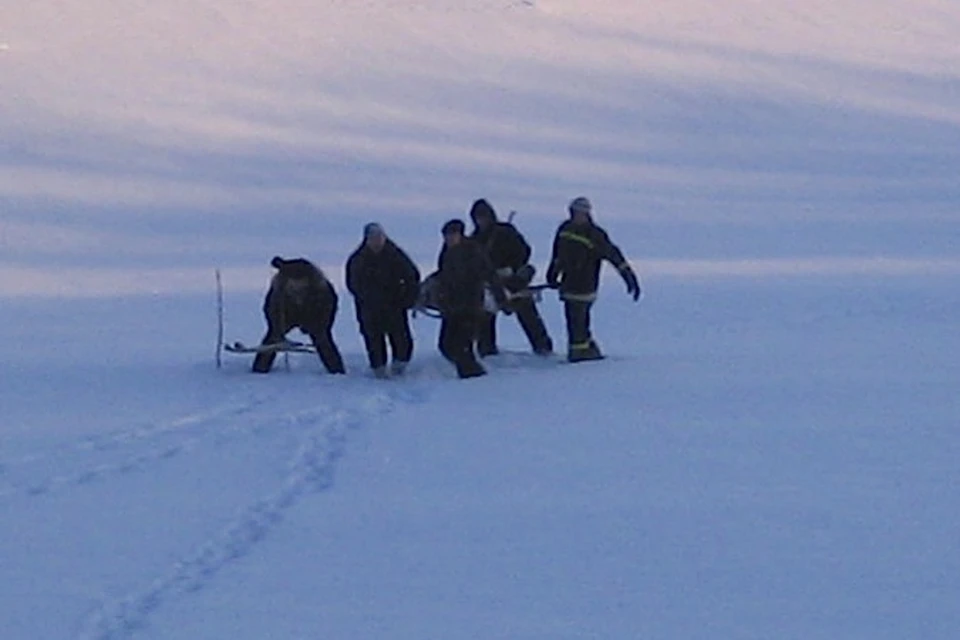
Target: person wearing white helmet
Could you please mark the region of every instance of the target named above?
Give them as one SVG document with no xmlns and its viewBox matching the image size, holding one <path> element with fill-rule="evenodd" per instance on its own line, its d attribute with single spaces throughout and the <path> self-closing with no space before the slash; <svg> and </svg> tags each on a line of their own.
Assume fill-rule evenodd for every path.
<svg viewBox="0 0 960 640">
<path fill-rule="evenodd" d="M 628 293 L 635 301 L 639 299 L 641 292 L 638 278 L 621 251 L 610 239 L 606 231 L 594 223 L 592 215 L 592 205 L 588 198 L 581 196 L 572 200 L 568 207 L 570 217 L 559 226 L 554 239 L 551 261 L 546 278 L 551 286 L 558 288 L 565 307 L 565 318 L 568 336 L 568 361 L 573 362 L 601 359 L 603 356 L 591 333 L 591 308 L 597 297 L 601 267 L 604 259 L 615 266 L 626 284 Z"/>
</svg>

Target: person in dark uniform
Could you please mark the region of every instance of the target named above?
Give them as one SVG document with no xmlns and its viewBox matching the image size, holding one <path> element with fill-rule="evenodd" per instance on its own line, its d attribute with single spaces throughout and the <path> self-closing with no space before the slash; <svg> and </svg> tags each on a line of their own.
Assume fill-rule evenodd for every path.
<svg viewBox="0 0 960 640">
<path fill-rule="evenodd" d="M 474 349 L 474 342 L 477 319 L 483 308 L 485 291 L 488 286 L 498 305 L 503 306 L 506 301 L 505 293 L 489 260 L 477 244 L 464 236 L 466 226 L 462 220 L 451 220 L 442 227 L 444 245 L 438 258 L 438 269 L 436 277 L 436 299 L 442 320 L 439 339 L 439 349 L 444 356 L 455 365 L 459 378 L 469 378 L 485 375 L 486 371 L 478 361 Z"/>
<path fill-rule="evenodd" d="M 634 272 L 618 247 L 612 243 L 607 233 L 594 223 L 591 213 L 592 205 L 586 197 L 579 197 L 570 202 L 569 209 L 570 218 L 560 225 L 555 236 L 547 280 L 551 286 L 558 287 L 564 304 L 568 339 L 568 360 L 574 362 L 599 359 L 603 356 L 590 331 L 592 305 L 596 300 L 602 261 L 606 260 L 615 266 L 626 284 L 628 293 L 637 301 L 641 293 L 639 282 Z"/>
<path fill-rule="evenodd" d="M 283 341 L 288 332 L 296 327 L 309 336 L 318 353 L 320 359 L 327 371 L 333 374 L 345 373 L 344 362 L 331 334 L 338 306 L 338 297 L 334 288 L 321 271 L 308 260 L 301 258 L 286 260 L 278 256 L 271 259 L 271 265 L 279 271 L 272 279 L 263 304 L 263 310 L 267 324 L 267 330 L 261 342 L 262 345 L 275 344 Z M 260 373 L 269 373 L 276 357 L 276 351 L 258 353 L 253 362 L 252 371 Z"/>
<path fill-rule="evenodd" d="M 471 207 L 470 216 L 474 224 L 474 230 L 470 237 L 484 250 L 510 296 L 509 305 L 515 314 L 534 352 L 543 356 L 553 352 L 553 344 L 538 310 L 533 296 L 521 293 L 529 286 L 536 270 L 529 262 L 532 252 L 529 244 L 512 223 L 499 221 L 495 211 L 486 199 L 478 199 Z M 496 334 L 496 313 L 482 313 L 478 321 L 477 334 L 477 349 L 481 357 L 498 353 Z"/>
<path fill-rule="evenodd" d="M 420 282 L 420 272 L 408 255 L 387 236 L 382 226 L 376 223 L 369 223 L 364 228 L 364 241 L 349 258 L 346 264 L 347 287 L 355 299 L 356 315 L 367 352 L 369 363 L 375 375 L 382 378 L 387 376 L 387 342 L 392 352 L 391 374 L 402 375 L 412 356 L 413 342 L 407 314 L 416 301 Z"/>
</svg>

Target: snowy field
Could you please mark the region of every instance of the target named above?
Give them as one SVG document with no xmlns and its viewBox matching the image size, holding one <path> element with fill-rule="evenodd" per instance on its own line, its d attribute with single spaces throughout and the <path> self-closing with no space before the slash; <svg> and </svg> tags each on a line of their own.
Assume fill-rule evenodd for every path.
<svg viewBox="0 0 960 640">
<path fill-rule="evenodd" d="M 960 627 L 960 286 L 960 99 L 960 7 L 938 0 L 750 1 L 511 0 L 246 1 L 38 0 L 0 9 L 0 639 L 296 639 L 955 638 Z M 436 352 L 436 320 L 416 318 L 414 364 L 405 380 L 370 379 L 341 269 L 365 222 L 377 218 L 428 272 L 439 247 L 439 226 L 481 196 L 518 218 L 541 269 L 567 200 L 582 192 L 644 279 L 645 298 L 634 305 L 615 276 L 604 281 L 594 327 L 608 360 L 575 365 L 529 357 L 514 318 L 501 319 L 502 355 L 488 359 L 489 377 L 461 382 Z M 343 296 L 335 330 L 350 375 L 328 377 L 313 356 L 295 356 L 268 376 L 251 376 L 248 358 L 230 355 L 215 369 L 214 268 L 225 273 L 227 339 L 253 341 L 263 333 L 259 308 L 274 254 L 312 257 L 334 277 Z M 541 307 L 554 340 L 563 345 L 562 307 L 549 295 Z"/>
<path fill-rule="evenodd" d="M 960 553 L 957 548 L 958 433 L 957 289 L 944 280 L 664 280 L 650 283 L 643 312 L 625 301 L 603 301 L 597 330 L 612 359 L 597 364 L 528 366 L 530 356 L 506 355 L 488 360 L 492 375 L 466 384 L 453 378 L 431 346 L 437 326 L 425 318 L 414 324 L 420 348 L 410 379 L 385 383 L 361 376 L 362 357 L 349 320 L 337 328 L 354 375 L 330 379 L 310 356 L 263 378 L 246 373 L 247 361 L 231 360 L 217 373 L 208 352 L 213 307 L 211 298 L 161 296 L 85 302 L 17 302 L 0 312 L 6 374 L 0 400 L 5 409 L 0 499 L 4 503 L 2 616 L 6 638 L 719 638 L 951 638 L 960 623 Z M 552 329 L 559 329 L 557 303 L 544 305 Z M 520 350 L 521 333 L 512 329 L 503 344 Z M 253 296 L 229 304 L 255 306 Z"/>
</svg>

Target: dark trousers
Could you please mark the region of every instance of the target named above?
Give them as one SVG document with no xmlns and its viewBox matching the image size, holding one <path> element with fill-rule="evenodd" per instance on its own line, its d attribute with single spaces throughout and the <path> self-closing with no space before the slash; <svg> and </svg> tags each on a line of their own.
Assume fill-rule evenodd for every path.
<svg viewBox="0 0 960 640">
<path fill-rule="evenodd" d="M 496 337 L 496 314 L 492 314 L 485 311 L 478 314 L 476 321 L 476 333 L 475 337 L 478 354 L 482 357 L 495 354 L 498 352 Z"/>
<path fill-rule="evenodd" d="M 309 336 L 323 365 L 329 373 L 336 374 L 346 373 L 341 353 L 334 341 L 332 333 L 333 315 L 329 314 L 316 321 L 304 324 L 289 322 L 275 322 L 268 318 L 268 329 L 261 342 L 262 345 L 280 343 L 292 329 L 299 328 Z M 272 351 L 258 353 L 253 362 L 252 371 L 260 373 L 266 373 L 270 371 L 276 358 L 277 352 Z"/>
<path fill-rule="evenodd" d="M 568 337 L 568 348 L 571 353 L 580 350 L 585 350 L 592 347 L 596 348 L 591 332 L 591 309 L 594 302 L 569 300 L 564 300 L 565 317 Z"/>
<path fill-rule="evenodd" d="M 446 314 L 442 317 L 439 339 L 439 349 L 443 356 L 455 365 L 459 378 L 468 378 L 484 375 L 486 372 L 477 360 L 473 346 L 475 334 L 476 314 L 472 312 L 455 312 Z"/>
<path fill-rule="evenodd" d="M 534 301 L 528 298 L 515 298 L 511 303 L 512 308 L 533 350 L 538 353 L 548 353 L 554 348 L 545 325 Z M 478 321 L 477 334 L 477 350 L 481 356 L 498 353 L 496 331 L 496 314 L 482 313 Z"/>
<path fill-rule="evenodd" d="M 386 366 L 388 359 L 388 343 L 394 362 L 409 362 L 412 356 L 413 348 L 413 341 L 406 310 L 397 308 L 390 308 L 374 312 L 360 311 L 360 326 L 371 368 L 377 369 Z"/>
</svg>

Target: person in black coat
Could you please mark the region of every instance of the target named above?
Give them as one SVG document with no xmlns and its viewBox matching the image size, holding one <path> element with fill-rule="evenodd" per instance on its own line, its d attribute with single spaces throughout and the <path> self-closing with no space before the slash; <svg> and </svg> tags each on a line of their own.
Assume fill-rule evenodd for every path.
<svg viewBox="0 0 960 640">
<path fill-rule="evenodd" d="M 412 356 L 413 340 L 407 315 L 417 299 L 421 273 L 406 253 L 387 237 L 381 225 L 371 222 L 364 227 L 364 241 L 349 258 L 346 265 L 347 288 L 354 295 L 357 318 L 368 355 L 370 365 L 376 377 L 387 377 L 387 341 L 392 352 L 391 372 L 401 376 Z"/>
<path fill-rule="evenodd" d="M 536 270 L 529 262 L 532 251 L 530 245 L 512 223 L 499 221 L 495 211 L 486 199 L 479 199 L 473 203 L 469 213 L 475 228 L 470 238 L 483 248 L 509 295 L 509 305 L 516 314 L 522 328 L 534 352 L 543 355 L 553 353 L 553 344 L 532 295 L 522 293 L 530 284 Z M 484 313 L 479 317 L 477 331 L 477 348 L 481 357 L 498 353 L 496 334 L 496 313 Z"/>
<path fill-rule="evenodd" d="M 638 279 L 620 250 L 610 239 L 605 230 L 595 224 L 591 215 L 592 205 L 586 197 L 579 197 L 570 202 L 569 208 L 570 218 L 560 225 L 555 236 L 551 260 L 547 275 L 547 282 L 552 286 L 558 287 L 564 304 L 568 338 L 568 360 L 572 362 L 599 359 L 603 357 L 597 344 L 591 334 L 591 308 L 597 297 L 602 262 L 606 260 L 615 266 L 626 284 L 628 293 L 637 301 L 641 293 Z"/>
<path fill-rule="evenodd" d="M 439 341 L 439 348 L 442 354 L 455 365 L 460 379 L 481 376 L 487 373 L 477 359 L 474 350 L 474 342 L 477 319 L 484 306 L 485 291 L 488 287 L 497 303 L 502 306 L 506 303 L 505 293 L 493 268 L 484 251 L 474 242 L 464 236 L 465 224 L 460 220 L 451 220 L 442 227 L 444 245 L 438 258 L 438 270 L 436 276 L 436 301 L 442 317 Z"/>
<path fill-rule="evenodd" d="M 286 260 L 278 256 L 271 259 L 271 265 L 279 271 L 272 279 L 263 304 L 263 311 L 267 324 L 267 330 L 261 342 L 262 346 L 282 342 L 289 331 L 296 327 L 309 336 L 318 353 L 320 359 L 329 373 L 336 374 L 345 373 L 343 360 L 331 334 L 338 306 L 338 297 L 334 288 L 321 271 L 308 260 L 301 258 Z M 253 362 L 252 371 L 265 374 L 270 371 L 276 357 L 276 351 L 259 352 Z"/>
</svg>

